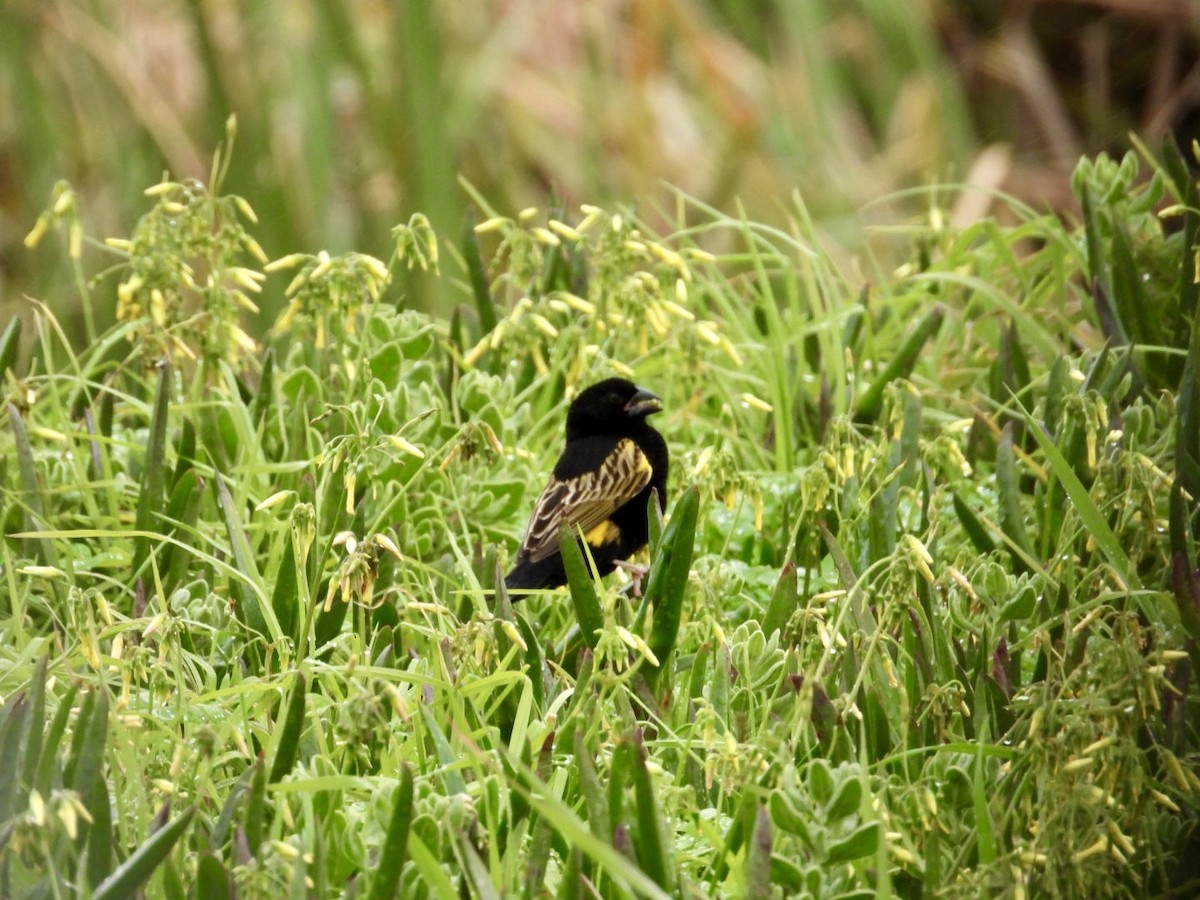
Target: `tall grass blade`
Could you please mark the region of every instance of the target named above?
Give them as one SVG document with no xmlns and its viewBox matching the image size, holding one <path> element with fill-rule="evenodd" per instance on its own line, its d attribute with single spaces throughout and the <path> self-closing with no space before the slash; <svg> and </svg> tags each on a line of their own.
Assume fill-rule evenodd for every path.
<svg viewBox="0 0 1200 900">
<path fill-rule="evenodd" d="M 408 839 L 413 817 L 414 782 L 411 767 L 403 762 L 399 767 L 399 780 L 393 795 L 392 813 L 383 845 L 380 854 L 379 863 L 371 888 L 368 900 L 389 900 L 397 895 L 400 878 L 407 851 Z"/>
<path fill-rule="evenodd" d="M 171 384 L 171 366 L 165 358 L 158 363 L 155 396 L 143 466 L 143 474 L 135 518 L 135 530 L 143 533 L 155 531 L 156 520 L 163 511 L 166 476 L 166 435 Z M 133 541 L 132 570 L 139 578 L 150 552 L 150 538 L 139 534 Z"/>
<path fill-rule="evenodd" d="M 92 896 L 92 900 L 123 900 L 133 896 L 140 887 L 147 882 L 172 849 L 189 825 L 195 813 L 195 807 L 190 807 L 184 813 L 149 837 L 141 846 L 103 882 L 98 886 Z"/>
<path fill-rule="evenodd" d="M 560 549 L 567 577 L 567 585 L 582 638 L 589 648 L 594 650 L 598 643 L 603 621 L 598 594 L 574 528 L 568 524 L 562 528 L 559 538 Z"/>
<path fill-rule="evenodd" d="M 275 784 L 281 781 L 292 771 L 298 758 L 300 740 L 305 714 L 307 690 L 307 680 L 303 672 L 296 672 L 282 725 L 274 759 L 268 779 L 269 783 Z"/>
</svg>

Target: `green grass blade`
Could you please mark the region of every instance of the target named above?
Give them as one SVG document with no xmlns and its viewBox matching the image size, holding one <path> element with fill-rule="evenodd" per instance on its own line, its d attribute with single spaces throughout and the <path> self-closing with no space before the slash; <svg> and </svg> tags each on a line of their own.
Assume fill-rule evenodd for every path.
<svg viewBox="0 0 1200 900">
<path fill-rule="evenodd" d="M 645 669 L 648 684 L 653 688 L 664 671 L 669 670 L 669 659 L 678 637 L 684 601 L 691 569 L 699 507 L 699 491 L 693 486 L 684 491 L 674 505 L 671 516 L 651 564 L 651 571 L 645 590 L 646 603 L 653 609 L 653 617 L 646 643 L 659 663 L 658 667 Z"/>
<path fill-rule="evenodd" d="M 396 896 L 404 861 L 406 857 L 408 841 L 413 815 L 414 780 L 410 766 L 402 763 L 399 767 L 399 780 L 393 796 L 392 813 L 383 845 L 380 854 L 379 863 L 371 889 L 370 900 L 386 900 Z"/>
<path fill-rule="evenodd" d="M 108 730 L 109 699 L 107 690 L 102 684 L 90 690 L 89 695 L 92 700 L 86 722 L 77 722 L 77 727 L 81 728 L 74 750 L 71 766 L 72 777 L 71 785 L 81 798 L 89 798 L 95 784 L 100 779 Z"/>
<path fill-rule="evenodd" d="M 300 740 L 305 714 L 307 690 L 307 680 L 303 672 L 297 672 L 293 680 L 292 688 L 282 725 L 268 782 L 272 784 L 278 783 L 292 771 L 298 758 Z"/>
<path fill-rule="evenodd" d="M 598 642 L 603 623 L 598 594 L 574 528 L 565 524 L 560 533 L 560 548 L 567 577 L 567 585 L 582 637 L 585 643 L 594 650 Z"/>
<path fill-rule="evenodd" d="M 881 411 L 885 388 L 894 380 L 907 377 L 912 372 L 921 351 L 927 342 L 938 332 L 945 314 L 944 308 L 937 303 L 911 332 L 880 374 L 871 384 L 860 398 L 855 411 L 855 420 L 871 422 L 877 419 Z"/>
<path fill-rule="evenodd" d="M 771 861 L 772 843 L 771 818 L 765 805 L 760 804 L 757 811 L 753 833 L 746 857 L 745 868 L 745 892 L 743 896 L 751 900 L 765 900 L 774 896 L 771 887 Z"/>
<path fill-rule="evenodd" d="M 229 539 L 235 568 L 246 580 L 232 580 L 231 587 L 240 595 L 237 609 L 242 620 L 248 627 L 274 642 L 279 642 L 283 636 L 272 608 L 263 602 L 258 590 L 261 580 L 255 558 L 236 506 L 223 477 L 218 472 L 212 481 Z"/>
<path fill-rule="evenodd" d="M 646 748 L 640 728 L 634 734 L 632 741 L 632 777 L 637 812 L 638 858 L 643 871 L 667 892 L 673 889 L 675 876 L 670 844 L 662 811 L 654 790 L 647 762 Z"/>
<path fill-rule="evenodd" d="M 14 367 L 19 349 L 19 343 L 21 328 L 21 319 L 15 315 L 5 328 L 3 333 L 0 337 L 0 378 L 4 377 L 5 373 Z"/>
<path fill-rule="evenodd" d="M 777 631 L 781 632 L 798 605 L 798 571 L 794 563 L 788 561 L 784 566 L 773 592 L 762 622 L 763 633 L 770 635 Z"/>
<path fill-rule="evenodd" d="M 496 308 L 488 286 L 486 273 L 481 257 L 477 235 L 474 230 L 475 222 L 473 214 L 469 212 L 464 218 L 460 241 L 460 247 L 466 267 L 472 295 L 479 318 L 481 336 L 491 333 L 495 329 L 497 322 Z"/>
<path fill-rule="evenodd" d="M 234 896 L 231 878 L 220 858 L 212 852 L 201 853 L 197 867 L 194 897 L 199 898 L 211 898 L 211 900 L 233 900 Z"/>
<path fill-rule="evenodd" d="M 1141 590 L 1140 578 L 1128 558 L 1120 542 L 1091 498 L 1087 490 L 1052 441 L 1037 424 L 1030 413 L 1013 397 L 1046 458 L 1050 472 L 1060 481 L 1084 525 L 1124 585 L 1131 590 Z"/>
<path fill-rule="evenodd" d="M 165 359 L 159 363 L 155 397 L 143 466 L 143 474 L 135 518 L 135 529 L 140 532 L 151 532 L 155 530 L 156 520 L 163 510 L 166 475 L 166 436 L 171 385 L 171 367 Z M 135 537 L 133 549 L 132 571 L 139 576 L 150 553 L 150 541 L 144 537 Z"/>
<path fill-rule="evenodd" d="M 132 896 L 142 885 L 146 883 L 169 853 L 190 824 L 196 809 L 192 807 L 153 834 L 121 865 L 103 882 L 98 886 L 92 896 L 92 900 L 123 900 Z"/>
<path fill-rule="evenodd" d="M 25 531 L 36 531 L 42 529 L 45 518 L 45 505 L 42 488 L 37 475 L 32 448 L 20 413 L 13 403 L 6 404 L 16 452 L 21 490 L 20 496 L 25 508 L 24 523 Z M 34 549 L 34 556 L 44 565 L 58 568 L 58 558 L 53 546 L 47 538 L 33 538 L 31 545 Z"/>
</svg>

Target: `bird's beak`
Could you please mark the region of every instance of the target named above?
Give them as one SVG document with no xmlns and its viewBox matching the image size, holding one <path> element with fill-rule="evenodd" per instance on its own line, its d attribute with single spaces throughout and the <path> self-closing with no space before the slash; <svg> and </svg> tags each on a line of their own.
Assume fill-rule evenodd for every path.
<svg viewBox="0 0 1200 900">
<path fill-rule="evenodd" d="M 632 398 L 625 404 L 624 409 L 627 414 L 634 417 L 645 416 L 663 409 L 662 401 L 658 396 L 649 391 L 639 388 Z"/>
</svg>

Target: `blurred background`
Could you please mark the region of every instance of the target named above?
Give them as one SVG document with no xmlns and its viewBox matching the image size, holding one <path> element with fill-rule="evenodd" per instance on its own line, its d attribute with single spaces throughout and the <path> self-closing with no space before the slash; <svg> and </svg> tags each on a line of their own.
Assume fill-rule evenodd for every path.
<svg viewBox="0 0 1200 900">
<path fill-rule="evenodd" d="M 1072 213 L 1068 176 L 1081 154 L 1126 151 L 1133 131 L 1153 147 L 1169 134 L 1188 147 L 1200 133 L 1200 1 L 1188 0 L 482 0 L 437 3 L 426 0 L 190 0 L 6 0 L 0 8 L 0 326 L 41 298 L 73 329 L 74 277 L 60 235 L 29 251 L 22 243 L 60 178 L 74 186 L 89 236 L 127 235 L 149 202 L 141 192 L 164 175 L 206 178 L 228 114 L 237 113 L 238 142 L 225 190 L 244 195 L 259 214 L 256 235 L 268 254 L 355 250 L 388 258 L 391 227 L 422 210 L 442 236 L 456 242 L 470 203 L 460 177 L 505 215 L 529 206 L 631 203 L 649 220 L 673 221 L 674 187 L 706 204 L 781 225 L 794 213 L 796 191 L 830 246 L 852 252 L 929 208 L 928 186 L 966 182 L 981 188 L 954 199 L 952 213 L 962 221 L 1006 212 L 989 191 L 1003 191 L 1039 209 Z M 83 272 L 94 273 L 113 261 L 92 245 L 84 247 Z"/>
</svg>

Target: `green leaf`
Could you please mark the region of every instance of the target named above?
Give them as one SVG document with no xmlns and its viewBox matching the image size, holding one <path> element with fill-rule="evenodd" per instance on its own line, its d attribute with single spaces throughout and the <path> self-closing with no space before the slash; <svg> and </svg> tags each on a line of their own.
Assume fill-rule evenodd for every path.
<svg viewBox="0 0 1200 900">
<path fill-rule="evenodd" d="M 169 853 L 188 826 L 196 810 L 192 807 L 149 837 L 133 854 L 96 888 L 91 900 L 123 900 L 132 896 L 152 875 Z"/>
<path fill-rule="evenodd" d="M 197 899 L 202 898 L 214 900 L 233 900 L 234 896 L 231 879 L 219 857 L 210 851 L 200 855 L 197 870 L 194 895 Z"/>
<path fill-rule="evenodd" d="M 745 862 L 745 898 L 770 898 L 774 896 L 771 889 L 771 852 L 772 848 L 771 819 L 765 806 L 760 804 L 757 811 L 753 833 Z"/>
<path fill-rule="evenodd" d="M 771 818 L 778 827 L 801 838 L 808 847 L 813 847 L 813 841 L 810 826 L 809 816 L 802 812 L 788 793 L 781 788 L 777 788 L 771 792 L 768 802 Z"/>
<path fill-rule="evenodd" d="M 590 830 L 599 838 L 606 841 L 611 840 L 611 828 L 604 789 L 600 783 L 595 764 L 591 754 L 587 747 L 583 729 L 576 728 L 573 735 L 574 755 Z"/>
<path fill-rule="evenodd" d="M 995 543 L 980 519 L 961 497 L 956 492 L 952 492 L 952 499 L 953 507 L 961 525 L 971 542 L 980 553 L 985 554 L 992 552 L 995 548 Z"/>
<path fill-rule="evenodd" d="M 682 615 L 683 603 L 691 568 L 699 506 L 699 491 L 695 486 L 687 489 L 674 504 L 670 518 L 651 564 L 651 570 L 645 590 L 645 602 L 654 612 L 647 644 L 659 663 L 659 668 L 646 668 L 647 681 L 653 689 L 662 672 L 669 667 L 669 658 L 677 639 Z"/>
<path fill-rule="evenodd" d="M 19 759 L 23 731 L 29 727 L 29 707 L 27 695 L 23 692 L 14 695 L 4 704 L 3 717 L 0 721 L 0 752 L 5 760 Z M 14 801 L 18 794 L 19 785 L 18 766 L 7 766 L 0 768 L 0 822 L 7 822 L 17 807 Z"/>
<path fill-rule="evenodd" d="M 101 777 L 107 733 L 109 700 L 106 688 L 101 683 L 89 692 L 90 703 L 85 703 L 76 726 L 80 731 L 76 736 L 71 769 L 71 787 L 83 798 L 90 797 L 93 786 Z M 88 709 L 88 715 L 84 718 L 83 709 Z"/>
<path fill-rule="evenodd" d="M 922 348 L 939 331 L 946 309 L 940 304 L 935 304 L 922 320 L 913 329 L 899 349 L 860 398 L 855 413 L 855 420 L 868 422 L 875 421 L 881 412 L 885 388 L 894 380 L 908 377 L 912 372 Z"/>
<path fill-rule="evenodd" d="M 278 783 L 291 772 L 298 758 L 300 738 L 304 720 L 307 690 L 307 681 L 303 672 L 296 672 L 280 733 L 268 782 L 272 784 Z"/>
<path fill-rule="evenodd" d="M 1011 543 L 1010 549 L 1016 566 L 1023 571 L 1029 569 L 1028 560 L 1033 557 L 1032 547 L 1025 529 L 1020 487 L 1015 460 L 1012 423 L 1004 425 L 997 448 L 996 475 L 999 504 L 999 524 Z M 1033 430 L 1040 430 L 1034 423 Z"/>
<path fill-rule="evenodd" d="M 497 316 L 488 285 L 486 274 L 479 249 L 478 238 L 474 230 L 475 223 L 473 215 L 469 210 L 464 218 L 460 246 L 466 266 L 472 295 L 479 318 L 481 336 L 491 333 L 497 325 Z"/>
<path fill-rule="evenodd" d="M 983 753 L 983 747 L 986 740 L 987 728 L 982 727 L 977 742 L 977 751 L 973 771 L 972 798 L 976 831 L 976 843 L 980 865 L 989 865 L 997 858 L 997 845 L 988 802 L 989 780 L 985 772 L 985 759 Z"/>
<path fill-rule="evenodd" d="M 17 316 L 13 316 L 0 337 L 0 379 L 4 378 L 6 372 L 14 367 L 19 349 L 19 341 L 22 324 L 21 319 Z"/>
<path fill-rule="evenodd" d="M 407 849 L 409 833 L 413 816 L 414 782 L 411 767 L 402 762 L 399 767 L 399 781 L 393 795 L 392 813 L 383 845 L 381 849 L 378 866 L 369 896 L 370 900 L 386 900 L 396 896 Z"/>
<path fill-rule="evenodd" d="M 832 822 L 858 812 L 861 805 L 863 790 L 863 785 L 861 780 L 857 775 L 851 774 L 843 780 L 837 789 L 834 796 L 827 806 L 826 815 L 827 821 Z"/>
<path fill-rule="evenodd" d="M 30 532 L 44 529 L 45 506 L 42 487 L 37 475 L 32 448 L 20 412 L 14 404 L 8 403 L 6 407 L 14 442 L 21 488 L 19 496 L 24 509 L 24 531 Z M 58 558 L 53 546 L 47 538 L 31 538 L 28 545 L 33 556 L 44 565 L 58 567 Z"/>
<path fill-rule="evenodd" d="M 1027 410 L 1014 398 L 1046 458 L 1051 473 L 1061 482 L 1077 513 L 1103 554 L 1126 586 L 1132 590 L 1139 590 L 1141 586 L 1140 580 L 1117 538 L 1074 471 L 1063 457 L 1054 443 L 1035 422 Z"/>
<path fill-rule="evenodd" d="M 854 861 L 875 855 L 879 846 L 882 830 L 879 822 L 870 822 L 860 826 L 844 838 L 830 844 L 826 854 L 826 864 L 835 864 Z"/>
<path fill-rule="evenodd" d="M 135 517 L 135 530 L 143 533 L 154 532 L 158 517 L 164 512 L 164 501 L 166 477 L 166 436 L 171 386 L 171 369 L 168 361 L 164 358 L 157 365 L 158 372 L 154 405 L 152 412 L 143 466 L 141 485 Z M 139 578 L 150 552 L 150 539 L 144 534 L 140 534 L 133 539 L 132 570 Z"/>
<path fill-rule="evenodd" d="M 798 569 L 790 560 L 784 566 L 773 592 L 762 622 L 763 634 L 770 635 L 776 632 L 781 632 L 798 606 Z"/>
<path fill-rule="evenodd" d="M 1018 594 L 1007 602 L 1001 611 L 1000 620 L 1004 622 L 1027 619 L 1032 616 L 1036 608 L 1037 598 L 1036 593 L 1031 586 L 1026 585 Z"/>
<path fill-rule="evenodd" d="M 238 510 L 221 474 L 217 472 L 213 480 L 214 489 L 225 524 L 236 570 L 242 575 L 244 580 L 232 579 L 230 584 L 237 596 L 235 610 L 244 624 L 274 643 L 280 642 L 283 637 L 273 609 L 262 601 L 258 591 L 261 581 L 254 554 L 242 524 Z"/>
<path fill-rule="evenodd" d="M 260 847 L 265 839 L 265 830 L 268 812 L 266 799 L 267 777 L 265 759 L 261 750 L 250 768 L 252 772 L 249 791 L 246 796 L 246 811 L 243 823 L 243 828 L 248 848 L 252 855 L 257 855 Z"/>
<path fill-rule="evenodd" d="M 598 593 L 585 559 L 574 527 L 565 523 L 559 535 L 560 549 L 567 577 L 567 585 L 583 640 L 590 648 L 595 649 L 603 623 Z"/>
<path fill-rule="evenodd" d="M 642 732 L 639 728 L 634 733 L 632 741 L 632 776 L 637 812 L 638 839 L 637 846 L 638 860 L 644 872 L 666 891 L 672 890 L 674 883 L 674 868 L 670 853 L 670 843 L 667 836 L 665 820 L 652 784 Z"/>
</svg>

